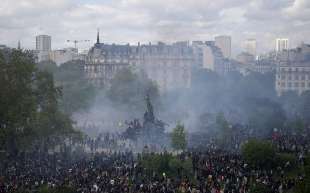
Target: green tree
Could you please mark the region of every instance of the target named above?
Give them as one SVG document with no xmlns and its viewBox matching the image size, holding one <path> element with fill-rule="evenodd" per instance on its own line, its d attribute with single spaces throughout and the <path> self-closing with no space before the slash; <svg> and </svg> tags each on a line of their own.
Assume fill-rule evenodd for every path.
<svg viewBox="0 0 310 193">
<path fill-rule="evenodd" d="M 49 137 L 52 135 L 61 135 L 73 132 L 71 121 L 69 117 L 59 111 L 58 104 L 58 99 L 60 95 L 59 89 L 54 84 L 53 76 L 47 72 L 44 72 L 37 70 L 32 56 L 29 52 L 25 52 L 20 50 L 8 50 L 4 51 L 0 51 L 0 88 L 2 92 L 0 96 L 0 137 L 1 148 L 11 153 L 17 153 L 17 151 L 30 147 L 34 141 Z"/>
<path fill-rule="evenodd" d="M 62 97 L 60 98 L 59 105 L 64 112 L 70 115 L 78 111 L 87 110 L 91 106 L 92 102 L 96 96 L 96 90 L 92 84 L 88 82 L 85 76 L 83 67 L 85 62 L 77 60 L 76 61 L 72 61 L 65 63 L 58 67 L 54 73 L 55 79 L 55 83 L 60 87 L 62 91 L 61 93 Z"/>
<path fill-rule="evenodd" d="M 167 176 L 174 177 L 182 178 L 185 177 L 191 177 L 193 176 L 193 172 L 192 161 L 190 158 L 183 160 L 181 160 L 178 156 L 174 156 L 170 154 L 166 153 L 162 153 L 164 154 L 148 154 L 143 156 L 139 161 L 143 168 L 145 168 L 147 172 L 149 175 L 155 173 L 161 176 L 164 172 Z"/>
<path fill-rule="evenodd" d="M 223 112 L 219 112 L 216 116 L 216 127 L 218 135 L 218 138 L 220 143 L 225 146 L 225 145 L 230 144 L 230 143 L 232 139 L 233 133 L 232 128 L 229 124 L 229 123 L 226 119 Z"/>
<path fill-rule="evenodd" d="M 301 134 L 305 131 L 306 127 L 306 122 L 302 117 L 298 116 L 299 117 L 291 118 L 291 119 L 287 121 L 287 124 L 289 128 L 294 130 L 299 134 Z"/>
<path fill-rule="evenodd" d="M 275 153 L 275 149 L 271 143 L 266 141 L 262 141 L 253 139 L 251 140 L 250 140 L 242 146 L 242 155 L 246 162 L 252 166 L 252 167 L 261 168 L 271 168 L 274 164 Z"/>
<path fill-rule="evenodd" d="M 58 68 L 55 62 L 48 60 L 50 61 L 44 61 L 40 62 L 36 65 L 39 70 L 42 71 L 46 71 L 52 74 L 57 73 L 55 72 L 59 69 Z"/>
<path fill-rule="evenodd" d="M 274 128 L 282 128 L 284 123 L 286 119 L 286 117 L 285 113 L 280 104 L 271 100 L 267 98 L 252 98 L 246 100 L 245 108 L 248 121 L 248 123 L 251 127 L 255 129 L 257 135 L 268 136 L 272 132 Z"/>
<path fill-rule="evenodd" d="M 30 53 L 19 51 L 21 50 L 2 50 L 0 53 L 0 88 L 1 92 L 0 97 L 0 132 L 1 140 L 0 138 L 1 147 L 9 151 L 17 151 L 17 142 L 19 137 L 31 130 L 31 124 L 35 118 L 35 114 L 37 109 L 36 102 L 36 97 L 33 91 L 33 87 L 35 82 L 35 66 Z"/>
<path fill-rule="evenodd" d="M 229 124 L 225 117 L 223 112 L 221 112 L 217 114 L 216 119 L 216 125 L 219 130 L 221 130 L 221 132 L 226 133 L 229 128 Z"/>
<path fill-rule="evenodd" d="M 249 193 L 266 193 L 270 192 L 270 188 L 269 188 L 265 185 L 261 183 L 256 183 L 258 184 L 253 184 L 249 191 Z"/>
<path fill-rule="evenodd" d="M 309 156 L 305 158 L 307 159 L 306 160 L 304 170 L 305 176 L 304 180 L 297 183 L 294 189 L 294 192 L 297 193 L 309 193 L 310 191 L 310 156 Z"/>
<path fill-rule="evenodd" d="M 303 119 L 308 126 L 310 126 L 310 91 L 307 91 L 303 93 L 300 97 L 301 104 L 300 107 L 301 111 L 300 109 L 300 114 L 301 114 Z"/>
<path fill-rule="evenodd" d="M 171 134 L 171 144 L 174 149 L 179 150 L 185 150 L 185 149 L 187 145 L 186 133 L 184 125 L 178 123 L 174 129 L 173 130 Z"/>
<path fill-rule="evenodd" d="M 297 159 L 295 155 L 294 154 L 286 153 L 277 153 L 275 156 L 275 160 L 277 165 L 283 167 L 281 168 L 285 168 L 286 163 L 290 162 L 290 167 L 286 169 L 289 169 L 287 170 L 294 169 L 295 169 L 297 165 Z"/>
<path fill-rule="evenodd" d="M 300 108 L 300 106 L 299 97 L 297 93 L 293 91 L 288 91 L 284 93 L 279 97 L 279 100 L 283 106 L 283 107 L 285 111 L 289 116 L 290 117 L 294 117 L 299 114 Z"/>
<path fill-rule="evenodd" d="M 145 97 L 146 93 L 151 97 L 154 102 L 158 104 L 159 92 L 157 87 L 155 83 L 148 78 L 143 72 L 139 73 L 138 72 L 134 72 L 129 68 L 123 68 L 115 74 L 111 81 L 111 86 L 107 93 L 107 97 L 116 105 L 125 105 L 131 109 L 135 111 L 135 110 L 139 110 L 142 112 L 144 109 L 144 104 L 140 102 L 143 101 Z"/>
</svg>

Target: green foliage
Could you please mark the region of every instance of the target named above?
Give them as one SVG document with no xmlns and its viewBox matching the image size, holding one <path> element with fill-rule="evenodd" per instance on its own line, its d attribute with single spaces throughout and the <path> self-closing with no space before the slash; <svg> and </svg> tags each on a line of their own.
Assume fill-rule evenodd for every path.
<svg viewBox="0 0 310 193">
<path fill-rule="evenodd" d="M 53 74 L 57 71 L 57 66 L 55 62 L 51 61 L 43 61 L 37 64 L 37 68 L 41 71 L 45 71 L 50 73 Z"/>
<path fill-rule="evenodd" d="M 310 165 L 307 165 L 305 168 L 305 181 L 306 187 L 305 188 L 307 192 L 310 192 Z"/>
<path fill-rule="evenodd" d="M 73 187 L 67 186 L 62 186 L 55 188 L 50 188 L 46 186 L 42 186 L 38 191 L 38 193 L 76 193 L 76 191 Z"/>
<path fill-rule="evenodd" d="M 146 77 L 146 75 L 142 73 L 134 73 L 130 68 L 124 68 L 117 72 L 111 81 L 111 86 L 107 93 L 108 98 L 116 105 L 125 105 L 129 107 L 133 110 L 144 110 L 144 104 L 140 102 L 143 101 L 145 97 L 146 93 L 150 96 L 155 103 L 157 102 L 159 96 L 159 92 L 157 87 L 155 83 Z"/>
<path fill-rule="evenodd" d="M 0 88 L 1 92 L 0 99 L 0 125 L 1 147 L 9 148 L 14 152 L 16 149 L 16 139 L 25 132 L 30 129 L 30 123 L 34 120 L 36 111 L 36 96 L 33 91 L 33 86 L 35 82 L 34 76 L 35 68 L 33 61 L 30 55 L 17 50 L 10 50 L 8 51 L 0 51 Z"/>
<path fill-rule="evenodd" d="M 242 146 L 242 155 L 246 162 L 252 166 L 252 167 L 263 168 L 270 168 L 274 165 L 275 161 L 274 157 L 275 153 L 275 149 L 270 142 L 255 140 L 250 140 Z"/>
<path fill-rule="evenodd" d="M 169 162 L 169 168 L 170 174 L 171 172 L 173 176 L 184 176 L 191 177 L 193 174 L 192 160 L 190 159 L 183 160 L 183 161 L 178 158 L 174 157 Z"/>
<path fill-rule="evenodd" d="M 288 127 L 294 130 L 299 134 L 301 134 L 305 131 L 306 127 L 306 123 L 304 119 L 302 117 L 298 116 L 299 117 L 296 117 L 292 119 L 287 122 Z"/>
<path fill-rule="evenodd" d="M 253 98 L 249 100 L 248 100 L 246 104 L 246 110 L 249 122 L 249 124 L 252 128 L 256 129 L 257 134 L 270 134 L 273 129 L 276 128 L 282 128 L 284 123 L 286 119 L 285 113 L 282 108 L 280 104 L 269 99 L 265 98 Z"/>
<path fill-rule="evenodd" d="M 283 167 L 281 168 L 285 168 L 287 162 L 288 163 L 290 164 L 287 169 L 290 170 L 290 169 L 294 169 L 295 165 L 296 167 L 297 160 L 296 156 L 294 154 L 286 153 L 278 153 L 277 155 L 276 153 L 275 160 L 277 162 L 275 162 L 277 165 Z"/>
<path fill-rule="evenodd" d="M 57 135 L 72 132 L 72 126 L 70 118 L 66 115 L 60 112 L 58 106 L 58 101 L 60 94 L 59 88 L 55 87 L 53 77 L 52 75 L 45 71 L 38 71 L 31 54 L 20 50 L 8 50 L 6 51 L 0 51 L 0 88 L 1 92 L 0 99 L 0 138 L 1 148 L 10 152 L 15 152 L 27 148 L 34 140 L 48 137 L 52 135 Z"/>
<path fill-rule="evenodd" d="M 308 166 L 307 164 L 304 169 L 305 173 L 305 179 L 297 184 L 295 188 L 295 193 L 309 193 L 310 191 L 310 166 L 307 162 Z M 309 159 L 308 161 L 310 161 Z"/>
<path fill-rule="evenodd" d="M 83 68 L 83 61 L 71 61 L 60 65 L 54 73 L 55 79 L 56 84 L 61 87 L 62 95 L 59 105 L 64 112 L 71 115 L 73 113 L 81 110 L 85 110 L 90 107 L 92 102 L 96 95 L 95 89 L 86 79 L 84 75 Z"/>
<path fill-rule="evenodd" d="M 67 114 L 71 115 L 71 114 L 80 110 L 86 110 L 90 106 L 92 101 L 96 97 L 95 89 L 85 78 L 83 70 L 84 61 L 75 60 L 77 61 L 72 61 L 65 63 L 58 67 L 54 62 L 50 61 L 46 61 L 42 62 L 37 65 L 39 70 L 43 72 L 46 71 L 54 75 L 55 80 L 55 84 L 61 89 L 61 98 L 59 98 L 59 108 Z"/>
<path fill-rule="evenodd" d="M 299 191 L 301 191 L 296 193 L 306 193 L 310 192 L 310 156 L 309 154 L 306 158 L 306 163 L 304 164 L 306 164 L 304 169 L 305 173 L 305 178 L 303 182 L 298 185 Z"/>
<path fill-rule="evenodd" d="M 300 105 L 301 108 L 300 113 L 302 116 L 302 117 L 306 124 L 310 125 L 310 91 L 307 91 L 303 93 L 300 97 L 301 100 L 300 101 L 301 104 Z"/>
<path fill-rule="evenodd" d="M 225 117 L 223 112 L 221 112 L 217 114 L 216 119 L 216 124 L 218 129 L 225 133 L 229 128 L 229 124 Z"/>
<path fill-rule="evenodd" d="M 144 155 L 141 160 L 140 158 L 140 162 L 141 166 L 151 173 L 154 172 L 159 175 L 161 175 L 164 173 L 169 177 L 192 177 L 193 175 L 192 160 L 190 159 L 181 160 L 181 159 L 177 157 L 170 154 L 150 154 Z"/>
<path fill-rule="evenodd" d="M 176 127 L 173 130 L 171 134 L 171 144 L 174 149 L 179 150 L 184 150 L 186 148 L 187 144 L 186 134 L 185 130 L 184 125 L 178 123 Z"/>
<path fill-rule="evenodd" d="M 232 128 L 229 124 L 229 123 L 226 119 L 223 112 L 221 112 L 216 115 L 216 126 L 218 133 L 218 138 L 220 143 L 224 145 L 228 143 L 230 143 L 232 135 Z"/>
<path fill-rule="evenodd" d="M 258 184 L 253 184 L 249 191 L 249 193 L 266 193 L 270 192 L 270 189 L 265 185 L 260 183 Z"/>
<path fill-rule="evenodd" d="M 303 93 L 299 96 L 296 92 L 290 91 L 288 91 L 283 94 L 279 99 L 281 103 L 282 103 L 286 112 L 289 116 L 294 118 L 294 119 L 290 121 L 293 122 L 293 124 L 296 120 L 298 125 L 299 124 L 301 127 L 305 127 L 302 124 L 306 124 L 305 129 L 309 124 L 310 126 L 310 91 L 307 91 Z M 297 128 L 295 128 L 299 130 L 301 129 Z M 292 125 L 295 126 L 297 126 L 296 125 Z"/>
</svg>

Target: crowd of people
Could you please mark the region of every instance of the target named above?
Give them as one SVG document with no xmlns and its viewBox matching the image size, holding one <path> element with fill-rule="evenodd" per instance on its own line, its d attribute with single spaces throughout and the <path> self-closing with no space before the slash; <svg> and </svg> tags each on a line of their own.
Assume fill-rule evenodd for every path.
<svg viewBox="0 0 310 193">
<path fill-rule="evenodd" d="M 272 193 L 283 193 L 291 189 L 298 183 L 304 179 L 304 174 L 300 173 L 295 176 L 287 176 L 285 167 L 269 168 L 253 168 L 243 159 L 240 153 L 224 151 L 217 147 L 216 144 L 209 145 L 204 149 L 194 149 L 175 155 L 181 160 L 191 159 L 193 176 L 182 176 L 184 175 L 169 176 L 165 174 L 154 173 L 150 175 L 139 161 L 138 157 L 143 157 L 146 152 L 139 154 L 128 151 L 119 152 L 113 151 L 105 152 L 92 150 L 94 151 L 83 153 L 71 152 L 58 152 L 60 153 L 43 152 L 21 153 L 15 156 L 2 155 L 0 167 L 0 193 L 9 193 L 20 192 L 27 193 L 38 192 L 45 188 L 53 190 L 66 187 L 77 193 L 90 193 L 94 192 L 103 193 L 204 193 L 247 193 L 254 186 L 264 185 Z M 298 158 L 298 165 L 304 164 L 304 157 L 309 151 L 309 142 L 307 135 L 287 135 L 283 133 L 277 133 L 271 140 L 277 146 L 278 151 L 294 153 Z M 162 154 L 171 154 L 171 152 L 162 152 Z M 107 139 L 107 135 L 101 139 Z M 86 142 L 90 144 L 93 142 Z"/>
</svg>

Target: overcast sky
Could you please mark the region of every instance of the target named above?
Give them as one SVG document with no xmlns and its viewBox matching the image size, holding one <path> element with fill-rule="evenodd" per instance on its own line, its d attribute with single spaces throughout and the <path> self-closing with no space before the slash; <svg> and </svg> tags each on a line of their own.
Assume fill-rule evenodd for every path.
<svg viewBox="0 0 310 193">
<path fill-rule="evenodd" d="M 241 51 L 243 40 L 250 38 L 256 38 L 258 43 L 259 51 L 272 50 L 274 46 L 274 38 L 279 37 L 289 37 L 291 47 L 298 45 L 301 41 L 309 42 L 310 28 L 310 0 L 1 0 L 0 7 L 0 43 L 13 47 L 17 47 L 17 41 L 20 40 L 23 48 L 35 48 L 35 36 L 39 34 L 47 34 L 52 36 L 52 49 L 74 46 L 66 42 L 67 39 L 92 40 L 88 43 L 83 43 L 78 46 L 84 49 L 91 46 L 96 41 L 96 30 L 100 27 L 101 41 L 106 42 L 129 43 L 146 42 L 188 40 L 211 40 L 217 35 L 232 35 L 234 53 Z"/>
</svg>

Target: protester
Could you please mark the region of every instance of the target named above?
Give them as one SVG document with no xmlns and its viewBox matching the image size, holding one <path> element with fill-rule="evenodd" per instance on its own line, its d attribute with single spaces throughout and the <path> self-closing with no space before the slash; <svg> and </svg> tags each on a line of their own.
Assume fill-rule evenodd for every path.
<svg viewBox="0 0 310 193">
<path fill-rule="evenodd" d="M 28 193 L 37 192 L 44 187 L 55 189 L 62 187 L 71 187 L 77 193 L 172 193 L 182 192 L 187 193 L 246 193 L 255 184 L 263 184 L 273 193 L 281 193 L 293 188 L 297 182 L 303 179 L 302 174 L 296 178 L 291 178 L 284 175 L 284 168 L 279 167 L 267 170 L 266 168 L 251 168 L 237 151 L 230 151 L 221 148 L 212 140 L 205 144 L 205 148 L 195 148 L 177 155 L 181 159 L 191 159 L 194 176 L 192 180 L 183 176 L 169 176 L 165 173 L 161 175 L 148 175 L 137 158 L 142 156 L 131 151 L 118 151 L 118 148 L 114 149 L 122 135 L 114 134 L 102 134 L 98 138 L 86 140 L 85 147 L 90 147 L 91 151 L 82 153 L 80 152 L 34 152 L 22 153 L 13 158 L 9 156 L 1 160 L 0 187 L 0 193 L 10 193 L 19 192 Z M 292 135 L 288 133 L 278 131 L 277 136 L 270 139 L 276 146 L 279 152 L 287 152 L 294 153 L 298 158 L 298 164 L 303 164 L 305 154 L 309 152 L 309 145 L 310 141 L 306 135 Z M 232 140 L 232 147 L 240 147 L 242 141 Z M 106 148 L 106 152 L 101 150 Z"/>
</svg>

